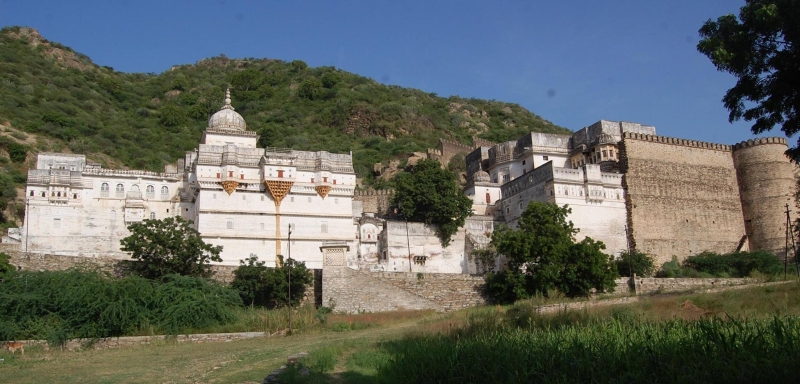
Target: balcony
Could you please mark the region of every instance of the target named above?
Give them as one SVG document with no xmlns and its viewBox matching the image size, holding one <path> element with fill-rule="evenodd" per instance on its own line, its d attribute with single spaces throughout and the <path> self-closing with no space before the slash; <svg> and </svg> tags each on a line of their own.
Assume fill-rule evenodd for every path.
<svg viewBox="0 0 800 384">
<path fill-rule="evenodd" d="M 144 203 L 141 191 L 130 191 L 126 193 L 125 208 L 134 207 L 144 207 Z"/>
</svg>

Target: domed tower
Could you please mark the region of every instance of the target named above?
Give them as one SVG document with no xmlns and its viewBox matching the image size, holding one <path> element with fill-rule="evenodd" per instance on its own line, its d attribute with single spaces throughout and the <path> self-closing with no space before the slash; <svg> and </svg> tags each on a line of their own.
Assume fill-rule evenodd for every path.
<svg viewBox="0 0 800 384">
<path fill-rule="evenodd" d="M 796 186 L 796 168 L 784 154 L 788 147 L 785 138 L 772 137 L 747 140 L 733 146 L 733 160 L 736 169 L 746 233 L 748 237 L 750 250 L 761 250 L 784 255 L 786 222 L 785 212 L 787 203 L 792 213 L 792 219 L 797 218 L 794 197 Z"/>
<path fill-rule="evenodd" d="M 201 144 L 216 145 L 221 145 L 223 146 L 232 144 L 246 148 L 256 148 L 257 135 L 255 132 L 247 131 L 247 126 L 245 120 L 240 114 L 236 112 L 231 104 L 231 99 L 230 90 L 228 89 L 225 96 L 224 103 L 221 109 L 215 113 L 209 118 L 207 127 L 203 134 Z"/>
</svg>

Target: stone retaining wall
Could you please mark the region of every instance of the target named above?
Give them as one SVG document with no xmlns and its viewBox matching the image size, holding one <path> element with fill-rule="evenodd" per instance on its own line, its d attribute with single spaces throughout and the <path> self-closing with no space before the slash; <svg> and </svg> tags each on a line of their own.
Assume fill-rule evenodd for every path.
<svg viewBox="0 0 800 384">
<path fill-rule="evenodd" d="M 269 335 L 263 332 L 245 332 L 241 333 L 199 334 L 168 336 L 163 335 L 147 336 L 136 336 L 94 339 L 76 339 L 67 341 L 64 349 L 71 351 L 88 349 L 103 350 L 172 342 L 181 343 L 193 343 L 226 342 L 263 337 Z M 50 348 L 46 340 L 19 340 L 26 346 L 39 346 L 46 350 Z"/>
<path fill-rule="evenodd" d="M 322 277 L 323 306 L 333 306 L 336 313 L 384 312 L 402 310 L 417 310 L 430 309 L 442 311 L 441 307 L 432 301 L 395 287 L 380 279 L 374 274 L 361 272 L 344 267 L 324 267 Z"/>
<path fill-rule="evenodd" d="M 689 291 L 704 288 L 706 289 L 741 285 L 752 284 L 756 282 L 755 280 L 746 278 L 636 278 L 635 292 L 637 295 L 658 293 L 665 292 L 676 292 Z"/>
<path fill-rule="evenodd" d="M 126 275 L 130 272 L 131 259 L 126 259 L 107 256 L 94 256 L 96 257 L 58 255 L 31 253 L 19 252 L 16 245 L 12 246 L 4 245 L 0 250 L 10 256 L 10 263 L 21 270 L 44 271 L 64 270 L 77 267 L 96 268 L 103 272 L 119 277 Z M 233 279 L 233 272 L 239 266 L 211 265 L 212 279 L 224 284 L 229 284 Z"/>
<path fill-rule="evenodd" d="M 487 300 L 482 294 L 484 283 L 484 277 L 476 275 L 431 273 L 426 274 L 412 273 L 377 272 L 373 273 L 367 272 L 358 272 L 369 274 L 379 281 L 386 284 L 413 294 L 418 297 L 428 300 L 436 304 L 442 311 L 452 311 L 479 305 L 486 304 Z"/>
<path fill-rule="evenodd" d="M 481 294 L 484 281 L 482 276 L 455 274 L 433 274 L 382 272 L 369 272 L 340 267 L 326 267 L 323 272 L 323 305 L 335 305 L 335 312 L 348 313 L 432 309 L 438 311 L 451 311 L 487 303 Z"/>
</svg>

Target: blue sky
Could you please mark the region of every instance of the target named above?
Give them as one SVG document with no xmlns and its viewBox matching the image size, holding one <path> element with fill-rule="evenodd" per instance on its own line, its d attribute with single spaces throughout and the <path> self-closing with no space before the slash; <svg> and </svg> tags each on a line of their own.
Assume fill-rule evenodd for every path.
<svg viewBox="0 0 800 384">
<path fill-rule="evenodd" d="M 333 66 L 386 83 L 421 89 L 444 96 L 454 95 L 515 102 L 557 124 L 576 130 L 602 119 L 632 121 L 655 126 L 660 135 L 731 144 L 753 137 L 746 122 L 730 124 L 720 98 L 736 82 L 732 76 L 718 72 L 707 58 L 696 51 L 699 28 L 707 19 L 738 12 L 744 0 L 673 1 L 601 1 L 577 0 L 565 2 L 510 1 L 223 1 L 24 1 L 0 0 L 0 26 L 19 25 L 34 27 L 47 39 L 64 44 L 92 58 L 96 63 L 127 72 L 163 72 L 173 65 L 190 63 L 221 54 L 234 58 L 249 57 L 305 61 L 311 66 Z"/>
</svg>

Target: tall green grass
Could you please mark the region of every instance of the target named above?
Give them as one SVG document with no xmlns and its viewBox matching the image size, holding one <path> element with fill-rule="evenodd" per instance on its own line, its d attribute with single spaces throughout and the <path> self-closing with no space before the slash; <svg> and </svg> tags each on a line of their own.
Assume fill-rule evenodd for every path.
<svg viewBox="0 0 800 384">
<path fill-rule="evenodd" d="M 157 281 L 134 277 L 114 279 L 96 272 L 73 269 L 65 271 L 21 272 L 0 281 L 0 340 L 31 339 L 46 339 L 57 345 L 73 338 L 94 338 L 135 334 L 148 330 L 162 333 L 173 334 L 235 322 L 238 317 L 236 311 L 242 304 L 236 291 L 202 279 L 173 275 Z"/>
<path fill-rule="evenodd" d="M 523 328 L 479 325 L 470 333 L 458 332 L 428 336 L 418 336 L 387 343 L 382 346 L 393 357 L 379 369 L 379 381 L 390 383 L 484 383 L 491 382 L 514 383 L 543 382 L 550 383 L 583 382 L 791 382 L 800 377 L 800 317 L 775 317 L 762 320 L 714 319 L 689 322 L 680 320 L 656 323 L 622 320 L 592 321 L 587 324 Z"/>
</svg>

